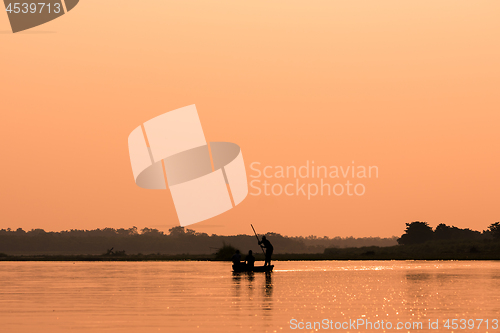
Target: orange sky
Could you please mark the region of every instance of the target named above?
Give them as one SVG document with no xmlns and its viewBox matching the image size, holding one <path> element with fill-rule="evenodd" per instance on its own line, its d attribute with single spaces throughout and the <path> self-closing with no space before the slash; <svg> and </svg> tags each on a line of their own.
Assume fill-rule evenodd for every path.
<svg viewBox="0 0 500 333">
<path fill-rule="evenodd" d="M 154 227 L 165 230 L 179 223 L 168 191 L 143 190 L 135 185 L 128 156 L 127 137 L 134 128 L 157 115 L 187 105 L 196 104 L 207 141 L 231 141 L 241 146 L 249 176 L 252 161 L 268 165 L 302 165 L 314 159 L 316 165 L 377 165 L 380 177 L 366 182 L 366 195 L 359 197 L 327 197 L 248 196 L 238 207 L 216 217 L 189 227 L 198 231 L 221 234 L 250 233 L 250 222 L 261 232 L 273 231 L 288 235 L 381 236 L 401 235 L 407 222 L 418 220 L 482 230 L 499 219 L 498 192 L 500 185 L 500 42 L 500 1 L 289 1 L 179 1 L 85 0 L 67 15 L 29 31 L 11 35 L 6 13 L 0 15 L 0 73 L 2 174 L 0 228 L 88 229 L 108 227 Z"/>
</svg>

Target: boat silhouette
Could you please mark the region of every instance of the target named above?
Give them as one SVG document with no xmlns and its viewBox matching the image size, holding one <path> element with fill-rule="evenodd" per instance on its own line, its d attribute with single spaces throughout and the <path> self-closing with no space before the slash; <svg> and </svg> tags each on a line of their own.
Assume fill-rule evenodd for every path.
<svg viewBox="0 0 500 333">
<path fill-rule="evenodd" d="M 251 267 L 243 264 L 238 265 L 234 265 L 234 263 L 232 266 L 233 272 L 270 272 L 273 270 L 274 266 L 275 265 L 261 266 L 255 266 Z"/>
</svg>

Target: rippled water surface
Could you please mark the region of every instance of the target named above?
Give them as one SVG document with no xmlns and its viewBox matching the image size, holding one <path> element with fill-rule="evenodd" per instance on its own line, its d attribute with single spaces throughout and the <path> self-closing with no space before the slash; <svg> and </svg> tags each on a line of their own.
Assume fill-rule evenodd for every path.
<svg viewBox="0 0 500 333">
<path fill-rule="evenodd" d="M 113 331 L 128 332 L 272 332 L 295 331 L 310 332 L 306 324 L 327 320 L 333 329 L 318 331 L 359 332 L 369 331 L 364 327 L 335 329 L 335 323 L 362 320 L 374 323 L 383 320 L 392 324 L 411 322 L 423 322 L 423 329 L 401 330 L 413 332 L 437 331 L 428 329 L 428 322 L 439 321 L 439 332 L 452 331 L 442 327 L 445 319 L 488 319 L 489 330 L 484 327 L 460 330 L 454 332 L 500 332 L 492 327 L 494 319 L 500 319 L 500 262 L 348 261 L 327 261 L 303 262 L 275 262 L 274 273 L 233 274 L 229 263 L 207 262 L 0 262 L 0 332 L 109 332 Z"/>
</svg>

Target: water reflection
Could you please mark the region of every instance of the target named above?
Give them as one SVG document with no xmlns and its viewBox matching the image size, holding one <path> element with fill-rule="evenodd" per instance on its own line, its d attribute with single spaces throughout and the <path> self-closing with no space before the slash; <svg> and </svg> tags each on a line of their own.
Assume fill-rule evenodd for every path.
<svg viewBox="0 0 500 333">
<path fill-rule="evenodd" d="M 265 297 L 271 298 L 272 296 L 273 289 L 272 278 L 272 272 L 265 272 L 265 289 L 264 287 L 265 293 Z"/>
<path fill-rule="evenodd" d="M 261 303 L 260 307 L 266 311 L 271 311 L 273 308 L 273 289 L 272 272 L 259 273 L 249 272 L 232 272 L 232 285 L 233 285 L 235 301 L 240 301 L 244 299 L 248 299 L 255 303 L 257 300 Z M 253 292 L 255 288 L 262 289 L 262 299 L 259 301 L 253 297 Z M 242 292 L 242 285 L 247 284 L 248 293 Z"/>
<path fill-rule="evenodd" d="M 406 280 L 410 282 L 420 283 L 420 282 L 431 279 L 431 274 L 427 273 L 420 272 L 416 273 L 411 272 L 407 272 L 406 275 Z"/>
<path fill-rule="evenodd" d="M 291 318 L 307 321 L 316 321 L 325 318 L 340 320 L 364 318 L 373 321 L 380 319 L 395 321 L 417 320 L 422 321 L 450 318 L 473 318 L 490 319 L 498 317 L 500 300 L 500 262 L 381 262 L 362 261 L 350 262 L 278 262 L 273 273 L 231 273 L 229 263 L 202 262 L 108 263 L 72 263 L 56 262 L 0 263 L 0 331 L 13 332 L 47 332 L 56 333 L 77 330 L 82 333 L 118 331 L 125 333 L 166 331 L 173 332 L 271 332 L 289 331 Z"/>
<path fill-rule="evenodd" d="M 232 282 L 234 289 L 234 293 L 233 297 L 239 299 L 241 295 L 241 273 L 237 273 L 233 272 L 232 277 Z"/>
<path fill-rule="evenodd" d="M 265 272 L 265 273 L 264 296 L 262 308 L 266 311 L 271 311 L 273 308 L 272 293 L 273 295 L 272 273 L 273 274 L 272 272 Z"/>
</svg>

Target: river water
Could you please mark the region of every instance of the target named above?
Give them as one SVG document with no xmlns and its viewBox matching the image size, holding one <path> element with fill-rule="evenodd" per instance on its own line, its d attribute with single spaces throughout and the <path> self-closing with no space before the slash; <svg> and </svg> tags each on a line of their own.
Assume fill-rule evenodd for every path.
<svg viewBox="0 0 500 333">
<path fill-rule="evenodd" d="M 230 263 L 214 262 L 0 262 L 0 332 L 285 332 L 381 332 L 385 331 L 420 332 L 500 332 L 500 262 L 485 261 L 276 261 L 274 273 L 232 274 Z"/>
</svg>

